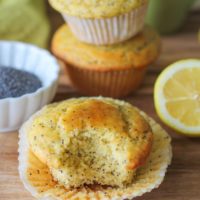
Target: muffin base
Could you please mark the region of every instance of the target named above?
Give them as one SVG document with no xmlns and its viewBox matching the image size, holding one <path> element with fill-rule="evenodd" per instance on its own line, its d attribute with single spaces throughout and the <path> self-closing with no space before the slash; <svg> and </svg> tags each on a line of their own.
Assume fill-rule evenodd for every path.
<svg viewBox="0 0 200 200">
<path fill-rule="evenodd" d="M 152 151 L 148 160 L 146 164 L 141 168 L 137 170 L 136 176 L 132 184 L 128 185 L 127 187 L 121 188 L 105 187 L 98 185 L 86 186 L 78 188 L 71 189 L 67 189 L 55 182 L 47 166 L 43 163 L 31 152 L 27 138 L 27 134 L 26 129 L 31 124 L 33 117 L 40 113 L 36 113 L 28 122 L 27 121 L 20 131 L 19 152 L 19 173 L 22 180 L 26 189 L 30 191 L 33 196 L 41 200 L 62 200 L 66 199 L 71 200 L 71 199 L 84 200 L 102 200 L 100 199 L 114 200 L 131 199 L 135 197 L 140 196 L 145 193 L 149 192 L 153 189 L 158 187 L 163 180 L 168 166 L 170 164 L 172 155 L 171 144 L 170 145 L 171 140 L 168 134 L 151 118 L 141 111 L 140 112 L 145 118 L 149 123 L 153 131 L 154 135 L 154 141 Z"/>
<path fill-rule="evenodd" d="M 147 4 L 146 4 L 134 9 L 130 12 L 129 13 L 121 14 L 121 15 L 109 18 L 89 19 L 81 18 L 73 16 L 70 16 L 63 13 L 63 17 L 68 25 L 69 25 L 71 29 L 74 34 L 80 41 L 96 45 L 108 45 L 118 43 L 129 39 L 134 36 L 141 31 L 144 26 L 145 16 L 147 9 Z"/>
<path fill-rule="evenodd" d="M 100 96 L 114 97 L 114 98 L 126 96 L 132 92 L 134 92 L 141 84 L 144 78 L 146 71 L 147 67 L 133 68 L 114 70 L 103 71 L 91 70 L 81 68 L 67 64 L 61 61 L 64 66 L 66 67 L 67 71 L 70 81 L 75 88 L 85 95 L 95 96 L 102 95 Z"/>
</svg>

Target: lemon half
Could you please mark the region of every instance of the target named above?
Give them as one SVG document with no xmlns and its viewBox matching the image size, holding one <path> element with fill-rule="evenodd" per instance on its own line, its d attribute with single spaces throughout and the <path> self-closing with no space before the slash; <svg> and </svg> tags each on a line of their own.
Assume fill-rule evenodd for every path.
<svg viewBox="0 0 200 200">
<path fill-rule="evenodd" d="M 154 89 L 154 101 L 156 110 L 161 120 L 169 126 L 179 132 L 184 134 L 188 136 L 200 136 L 200 59 L 186 59 L 174 63 L 169 66 L 161 73 L 156 81 Z"/>
</svg>

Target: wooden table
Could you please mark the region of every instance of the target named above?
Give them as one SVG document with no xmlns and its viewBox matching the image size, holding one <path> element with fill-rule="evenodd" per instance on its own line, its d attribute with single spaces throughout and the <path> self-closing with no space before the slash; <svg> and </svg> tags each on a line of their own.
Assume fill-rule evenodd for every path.
<svg viewBox="0 0 200 200">
<path fill-rule="evenodd" d="M 165 179 L 161 186 L 150 193 L 136 199 L 140 200 L 200 200 L 200 191 L 199 187 L 200 183 L 200 139 L 191 139 L 177 135 L 174 131 L 163 125 L 163 126 L 169 133 L 173 139 L 172 143 L 173 147 L 173 161 L 169 169 Z M 200 58 L 200 45 L 197 41 L 197 33 L 200 23 L 200 13 L 191 13 L 189 18 L 185 26 L 182 31 L 172 36 L 163 37 L 163 48 L 161 56 L 155 64 L 150 67 L 145 81 L 141 88 L 135 93 L 123 99 L 134 104 L 147 113 L 162 124 L 155 112 L 153 101 L 153 86 L 156 78 L 162 69 L 170 63 L 179 59 L 195 57 Z M 18 164 L 17 157 L 18 155 L 17 150 L 18 136 L 17 132 L 12 132 L 14 133 L 0 134 L 0 200 L 14 200 L 18 199 L 23 200 L 33 200 L 30 194 L 24 188 L 19 179 L 17 170 Z M 62 75 L 59 88 L 54 101 L 62 100 L 71 97 L 80 96 L 76 90 L 68 86 L 68 80 Z M 54 31 L 63 22 L 60 16 L 55 12 L 49 8 L 48 12 L 52 22 Z"/>
</svg>

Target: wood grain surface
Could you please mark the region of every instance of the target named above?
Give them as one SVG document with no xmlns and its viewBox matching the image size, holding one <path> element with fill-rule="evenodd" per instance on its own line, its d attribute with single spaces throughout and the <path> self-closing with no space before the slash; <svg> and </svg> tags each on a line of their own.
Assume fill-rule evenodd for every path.
<svg viewBox="0 0 200 200">
<path fill-rule="evenodd" d="M 145 80 L 141 88 L 137 92 L 123 99 L 137 106 L 163 125 L 163 126 L 169 133 L 173 139 L 172 143 L 173 147 L 173 160 L 165 179 L 159 188 L 154 190 L 150 193 L 146 194 L 136 199 L 138 200 L 200 200 L 200 139 L 191 139 L 181 136 L 180 136 L 173 131 L 162 124 L 156 114 L 153 103 L 153 86 L 156 78 L 163 68 L 174 61 L 184 58 L 200 58 L 200 45 L 197 41 L 197 32 L 200 27 L 200 12 L 196 12 L 190 14 L 185 26 L 180 32 L 174 35 L 165 37 L 162 38 L 163 49 L 160 57 L 157 62 L 150 67 Z M 18 144 L 18 135 L 16 131 L 12 133 L 0 134 L 0 200 L 14 200 L 18 199 L 23 200 L 32 200 L 34 199 L 24 188 L 19 179 L 17 168 L 18 168 L 17 152 Z M 76 90 L 69 86 L 69 82 L 66 77 L 64 71 L 62 74 L 58 91 L 54 101 L 57 101 L 73 97 L 81 96 Z M 52 25 L 54 31 L 63 22 L 60 16 L 56 12 L 49 8 L 48 13 L 51 19 Z"/>
</svg>

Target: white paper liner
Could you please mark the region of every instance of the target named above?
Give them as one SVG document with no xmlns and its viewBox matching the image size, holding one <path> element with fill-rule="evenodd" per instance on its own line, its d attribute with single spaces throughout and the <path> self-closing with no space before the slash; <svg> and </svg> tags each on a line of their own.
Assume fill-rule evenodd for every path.
<svg viewBox="0 0 200 200">
<path fill-rule="evenodd" d="M 114 17 L 109 18 L 91 19 L 86 19 L 73 16 L 65 15 L 67 14 L 62 14 L 65 20 L 70 27 L 75 36 L 81 41 L 92 44 L 99 45 L 106 45 L 118 43 L 126 40 L 134 36 L 141 31 L 144 26 L 145 16 L 147 9 L 147 5 L 144 5 L 139 7 L 128 13 L 124 14 Z"/>
<path fill-rule="evenodd" d="M 29 144 L 27 138 L 27 131 L 26 131 L 31 124 L 34 117 L 40 114 L 42 110 L 37 113 L 30 119 L 26 122 L 20 130 L 19 151 L 19 169 L 20 177 L 24 185 L 29 192 L 38 199 L 43 200 L 70 200 L 74 199 L 79 200 L 116 200 L 131 199 L 135 197 L 140 196 L 147 192 L 149 192 L 153 189 L 158 187 L 163 180 L 168 166 L 171 162 L 172 154 L 171 144 L 171 140 L 169 136 L 164 129 L 151 118 L 141 111 L 140 112 L 145 118 L 149 123 L 151 127 L 154 134 L 154 140 L 151 154 L 147 163 L 141 168 L 137 172 L 136 178 L 132 184 L 124 188 L 105 188 L 101 186 L 96 186 L 95 188 L 87 187 L 82 187 L 78 189 L 66 189 L 62 186 L 52 180 L 48 167 L 44 164 L 36 157 L 30 151 Z"/>
<path fill-rule="evenodd" d="M 50 102 L 54 97 L 56 92 L 59 73 L 59 66 L 55 58 L 47 51 L 39 48 L 35 46 L 19 42 L 0 41 L 0 66 L 11 67 L 27 71 L 33 73 L 39 77 L 42 83 L 42 87 L 37 90 L 36 92 L 24 95 L 20 97 L 0 99 L 0 133 L 5 132 L 16 130 L 21 126 L 23 122 L 27 120 L 30 116 L 46 104 Z"/>
</svg>

